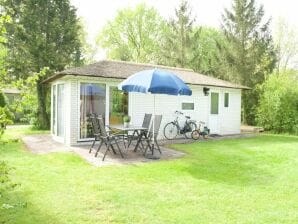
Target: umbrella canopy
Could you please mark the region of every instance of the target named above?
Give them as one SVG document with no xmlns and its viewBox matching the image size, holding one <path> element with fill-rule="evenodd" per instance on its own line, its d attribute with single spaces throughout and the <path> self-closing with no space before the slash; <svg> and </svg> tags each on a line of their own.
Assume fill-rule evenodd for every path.
<svg viewBox="0 0 298 224">
<path fill-rule="evenodd" d="M 179 77 L 172 73 L 164 70 L 155 69 L 151 70 L 144 70 L 134 74 L 128 78 L 118 85 L 118 89 L 129 92 L 137 92 L 157 94 L 180 95 L 192 95 L 192 91 L 190 89 Z"/>
<path fill-rule="evenodd" d="M 106 93 L 105 90 L 98 86 L 93 84 L 84 84 L 86 85 L 81 85 L 81 91 L 82 95 L 91 96 L 105 96 Z"/>
</svg>

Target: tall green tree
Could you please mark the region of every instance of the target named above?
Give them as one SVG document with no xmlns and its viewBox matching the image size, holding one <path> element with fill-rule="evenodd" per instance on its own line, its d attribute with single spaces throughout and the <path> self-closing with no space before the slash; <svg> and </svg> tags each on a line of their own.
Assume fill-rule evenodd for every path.
<svg viewBox="0 0 298 224">
<path fill-rule="evenodd" d="M 169 20 L 168 23 L 169 30 L 165 38 L 163 49 L 164 64 L 171 65 L 171 66 L 188 67 L 195 61 L 196 61 L 199 56 L 200 55 L 194 54 L 196 46 L 197 48 L 196 42 L 200 33 L 200 29 L 192 29 L 196 18 L 192 15 L 192 11 L 188 1 L 182 0 L 179 5 L 175 10 L 175 17 Z"/>
<path fill-rule="evenodd" d="M 231 10 L 225 9 L 222 19 L 222 29 L 227 40 L 227 47 L 223 48 L 223 57 L 226 58 L 229 69 L 229 79 L 247 86 L 252 87 L 252 91 L 247 91 L 243 93 L 242 101 L 243 109 L 243 122 L 250 124 L 254 124 L 255 120 L 255 108 L 258 103 L 259 95 L 257 91 L 257 85 L 264 82 L 265 75 L 271 73 L 275 66 L 276 58 L 271 34 L 269 28 L 270 20 L 264 21 L 264 11 L 263 6 L 257 6 L 254 0 L 233 0 L 232 8 Z"/>
<path fill-rule="evenodd" d="M 224 63 L 221 54 L 220 48 L 226 46 L 225 37 L 221 31 L 211 27 L 203 26 L 201 27 L 194 27 L 194 32 L 200 32 L 200 35 L 198 35 L 198 38 L 193 40 L 194 41 L 193 45 L 192 54 L 196 56 L 195 59 L 197 59 L 189 63 L 189 67 L 198 72 L 203 74 L 208 75 L 214 76 L 220 78 L 225 78 L 224 76 L 225 72 L 224 72 L 222 64 Z"/>
<path fill-rule="evenodd" d="M 25 79 L 29 76 L 35 73 L 39 73 L 44 67 L 48 67 L 53 71 L 59 71 L 64 69 L 68 65 L 78 65 L 82 63 L 81 52 L 81 44 L 79 38 L 79 34 L 80 28 L 75 8 L 71 6 L 69 0 L 0 0 L 3 13 L 11 17 L 11 23 L 6 23 L 6 35 L 8 40 L 6 45 L 9 51 L 8 52 L 7 60 L 10 79 L 14 80 L 22 78 Z M 37 80 L 38 109 L 37 114 L 39 127 L 44 129 L 49 127 L 49 117 L 46 108 L 46 97 L 47 93 L 46 88 L 42 83 L 43 79 L 47 77 L 44 76 Z"/>
<path fill-rule="evenodd" d="M 107 24 L 100 33 L 97 39 L 97 44 L 107 50 L 108 57 L 112 59 L 118 59 L 126 61 L 147 62 L 158 63 L 160 56 L 159 52 L 160 50 L 160 41 L 166 28 L 164 19 L 159 15 L 155 8 L 149 7 L 144 4 L 140 4 L 133 8 L 128 8 L 120 10 L 114 19 Z"/>
</svg>

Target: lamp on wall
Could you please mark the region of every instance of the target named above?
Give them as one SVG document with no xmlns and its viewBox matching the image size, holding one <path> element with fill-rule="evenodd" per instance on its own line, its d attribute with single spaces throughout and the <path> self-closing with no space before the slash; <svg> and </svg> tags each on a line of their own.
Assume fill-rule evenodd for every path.
<svg viewBox="0 0 298 224">
<path fill-rule="evenodd" d="M 205 96 L 208 96 L 209 94 L 210 88 L 204 87 L 203 86 L 203 91 Z"/>
</svg>

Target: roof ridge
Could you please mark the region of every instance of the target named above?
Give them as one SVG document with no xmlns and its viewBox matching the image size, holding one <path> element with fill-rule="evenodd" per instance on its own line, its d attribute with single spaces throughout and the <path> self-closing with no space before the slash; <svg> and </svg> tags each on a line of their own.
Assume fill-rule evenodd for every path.
<svg viewBox="0 0 298 224">
<path fill-rule="evenodd" d="M 94 63 L 94 64 L 102 62 L 113 62 L 125 64 L 138 65 L 149 66 L 154 67 L 158 66 L 156 67 L 162 68 L 176 70 L 183 71 L 187 71 L 194 72 L 194 70 L 192 69 L 178 67 L 174 67 L 163 65 L 147 63 L 141 63 L 130 61 L 125 61 L 109 59 L 105 59 Z"/>
</svg>

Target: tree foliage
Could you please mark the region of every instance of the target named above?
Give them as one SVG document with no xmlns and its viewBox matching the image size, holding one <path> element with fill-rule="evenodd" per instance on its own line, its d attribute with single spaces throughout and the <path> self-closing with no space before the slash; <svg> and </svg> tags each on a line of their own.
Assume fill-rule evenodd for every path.
<svg viewBox="0 0 298 224">
<path fill-rule="evenodd" d="M 6 105 L 6 100 L 3 92 L 1 90 L 0 93 L 0 107 L 5 107 Z"/>
<path fill-rule="evenodd" d="M 279 133 L 285 132 L 298 135 L 298 77 L 297 72 L 295 73 L 287 71 L 282 72 L 284 73 L 276 73 L 269 76 L 264 83 L 260 86 L 261 94 L 259 104 L 257 110 L 257 120 L 258 124 L 262 126 L 266 129 Z"/>
<path fill-rule="evenodd" d="M 281 71 L 281 72 L 285 71 L 290 68 L 298 68 L 298 35 L 297 28 L 290 25 L 283 19 L 279 18 L 276 25 L 276 32 L 274 37 L 275 47 L 277 54 L 277 65 L 276 67 L 278 72 Z"/>
<path fill-rule="evenodd" d="M 163 19 L 154 8 L 146 6 L 145 4 L 141 4 L 132 9 L 128 8 L 118 11 L 116 17 L 106 25 L 100 33 L 97 39 L 97 43 L 107 50 L 108 57 L 112 59 L 118 59 L 126 61 L 147 62 L 158 63 L 160 57 L 158 53 L 160 49 L 160 45 L 159 41 L 162 37 L 165 27 L 165 23 Z"/>
<path fill-rule="evenodd" d="M 12 105 L 10 105 L 11 110 L 15 113 L 22 113 L 24 116 L 21 121 L 24 122 L 32 124 L 35 128 L 40 129 L 41 129 L 40 124 L 38 120 L 36 115 L 38 111 L 38 98 L 36 86 L 36 82 L 49 74 L 50 71 L 49 68 L 45 67 L 40 72 L 32 74 L 32 75 L 25 79 L 20 79 L 15 82 L 14 81 L 14 86 L 18 89 L 22 90 L 19 98 L 15 99 Z"/>
<path fill-rule="evenodd" d="M 69 0 L 43 0 L 39 1 L 33 0 L 0 0 L 3 12 L 7 15 L 11 17 L 11 22 L 5 24 L 7 32 L 6 36 L 8 40 L 6 45 L 8 49 L 7 62 L 9 73 L 6 77 L 10 80 L 20 79 L 18 78 L 26 79 L 27 77 L 39 72 L 45 67 L 49 67 L 53 71 L 58 71 L 63 69 L 69 65 L 79 65 L 82 63 L 81 52 L 81 44 L 79 38 L 79 34 L 80 28 L 76 14 L 76 9 L 70 5 Z M 38 79 L 36 84 L 38 99 L 38 108 L 37 115 L 40 127 L 45 128 L 49 128 L 49 117 L 46 108 L 46 100 L 47 90 L 41 83 L 43 79 Z"/>
<path fill-rule="evenodd" d="M 244 114 L 243 118 L 245 123 L 254 124 L 255 118 L 255 106 L 258 102 L 258 94 L 256 90 L 256 86 L 264 81 L 266 74 L 271 73 L 274 68 L 276 59 L 271 34 L 269 28 L 270 20 L 264 21 L 264 11 L 263 6 L 257 7 L 254 0 L 233 0 L 232 10 L 224 9 L 222 28 L 227 41 L 227 47 L 223 48 L 222 56 L 226 58 L 229 69 L 228 72 L 228 76 L 229 80 L 240 83 L 247 86 L 252 87 L 251 91 L 244 92 L 243 97 L 243 108 Z"/>
<path fill-rule="evenodd" d="M 204 27 L 194 27 L 194 32 L 199 32 L 200 34 L 193 45 L 195 47 L 192 49 L 193 55 L 196 55 L 195 60 L 190 63 L 189 67 L 198 72 L 207 75 L 216 76 L 214 77 L 224 78 L 225 71 L 223 66 L 225 65 L 224 59 L 221 56 L 220 48 L 227 46 L 226 45 L 225 37 L 221 31 L 211 27 L 202 26 Z"/>
<path fill-rule="evenodd" d="M 196 62 L 199 56 L 199 52 L 196 51 L 197 47 L 197 43 L 200 33 L 200 29 L 193 29 L 195 19 L 192 15 L 192 10 L 188 2 L 184 0 L 182 0 L 179 5 L 175 10 L 175 17 L 169 20 L 167 24 L 168 28 L 166 35 L 164 38 L 165 40 L 162 47 L 163 63 L 171 66 L 184 67 L 191 67 L 192 64 Z"/>
</svg>

